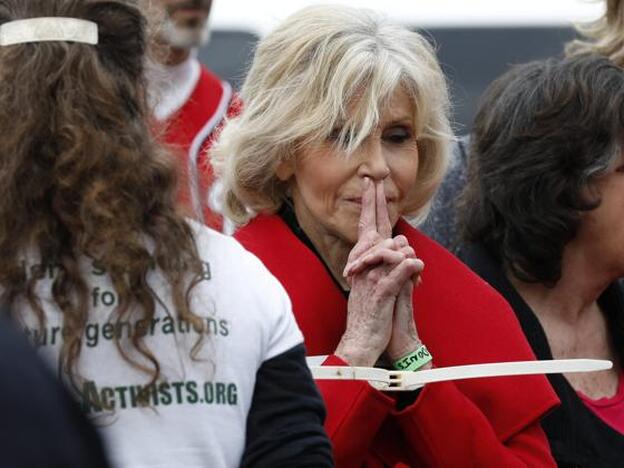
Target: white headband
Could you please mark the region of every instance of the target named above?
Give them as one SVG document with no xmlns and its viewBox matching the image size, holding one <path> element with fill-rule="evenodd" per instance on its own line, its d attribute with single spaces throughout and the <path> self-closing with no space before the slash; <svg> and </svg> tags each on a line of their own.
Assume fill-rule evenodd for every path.
<svg viewBox="0 0 624 468">
<path fill-rule="evenodd" d="M 95 22 L 75 18 L 57 17 L 40 17 L 13 21 L 0 25 L 0 46 L 7 46 L 25 43 L 49 41 L 60 41 L 77 42 L 95 45 L 98 43 L 98 26 Z"/>
</svg>

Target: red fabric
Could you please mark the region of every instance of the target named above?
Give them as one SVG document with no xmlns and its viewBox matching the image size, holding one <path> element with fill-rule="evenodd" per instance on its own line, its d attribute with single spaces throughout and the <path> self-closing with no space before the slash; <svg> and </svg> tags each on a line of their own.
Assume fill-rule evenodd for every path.
<svg viewBox="0 0 624 468">
<path fill-rule="evenodd" d="M 541 416 L 558 404 L 558 399 L 543 375 L 458 381 L 427 385 L 413 404 L 399 413 L 395 408 L 394 399 L 374 389 L 365 382 L 317 381 L 328 410 L 326 428 L 334 446 L 334 456 L 339 467 L 424 466 L 477 466 L 481 467 L 554 466 L 547 440 L 538 422 Z M 510 307 L 501 296 L 448 252 L 401 220 L 396 227 L 397 234 L 404 234 L 425 264 L 422 283 L 414 292 L 414 310 L 419 334 L 433 355 L 436 366 L 535 359 L 533 354 Z M 259 216 L 236 233 L 235 237 L 249 250 L 258 256 L 283 285 L 289 294 L 309 355 L 330 355 L 325 365 L 342 363 L 333 353 L 345 328 L 347 302 L 321 262 L 292 232 L 278 216 Z"/>
<path fill-rule="evenodd" d="M 194 189 L 200 202 L 205 224 L 222 231 L 223 221 L 221 216 L 211 211 L 208 205 L 208 194 L 215 177 L 208 156 L 209 149 L 224 118 L 238 113 L 239 103 L 237 99 L 232 97 L 229 86 L 202 65 L 197 85 L 186 103 L 162 124 L 161 132 L 164 140 L 174 152 L 179 160 L 180 186 L 178 201 L 188 215 L 194 215 L 194 210 L 191 192 Z M 191 170 L 194 164 L 198 168 L 195 176 Z"/>
<path fill-rule="evenodd" d="M 624 373 L 621 373 L 619 378 L 618 389 L 616 393 L 613 397 L 607 397 L 594 400 L 585 395 L 579 391 L 577 393 L 586 406 L 607 424 L 622 434 L 624 434 Z"/>
</svg>

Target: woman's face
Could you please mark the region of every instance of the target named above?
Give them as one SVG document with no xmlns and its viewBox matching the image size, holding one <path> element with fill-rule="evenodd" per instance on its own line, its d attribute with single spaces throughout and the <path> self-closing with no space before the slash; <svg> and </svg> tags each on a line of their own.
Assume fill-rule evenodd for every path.
<svg viewBox="0 0 624 468">
<path fill-rule="evenodd" d="M 361 208 L 362 179 L 369 176 L 375 183 L 382 183 L 385 191 L 390 221 L 394 226 L 404 210 L 415 184 L 418 170 L 419 156 L 414 124 L 415 109 L 412 100 L 400 86 L 393 94 L 386 108 L 381 112 L 379 125 L 354 153 L 346 156 L 331 138 L 303 150 L 297 155 L 294 164 L 278 169 L 278 175 L 283 179 L 290 178 L 294 205 L 299 222 L 306 231 L 311 227 L 321 234 L 334 236 L 353 245 L 357 240 L 358 224 Z"/>
<path fill-rule="evenodd" d="M 573 244 L 583 243 L 584 249 L 590 249 L 588 255 L 605 268 L 609 270 L 614 278 L 624 276 L 624 153 L 620 152 L 618 158 L 612 167 L 606 174 L 599 177 L 595 184 L 600 197 L 600 205 L 596 208 L 583 214 L 581 225 Z"/>
</svg>

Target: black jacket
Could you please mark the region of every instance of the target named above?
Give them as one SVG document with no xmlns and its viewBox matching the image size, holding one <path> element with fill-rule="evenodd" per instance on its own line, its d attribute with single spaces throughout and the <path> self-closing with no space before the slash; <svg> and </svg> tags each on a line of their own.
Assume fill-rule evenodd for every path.
<svg viewBox="0 0 624 468">
<path fill-rule="evenodd" d="M 561 467 L 624 467 L 624 436 L 604 422 L 585 405 L 565 378 L 559 374 L 547 376 L 561 401 L 561 406 L 554 410 L 541 421 L 550 443 L 554 458 Z M 538 360 L 553 359 L 545 333 L 535 314 L 523 300 L 507 279 L 501 267 L 482 245 L 471 245 L 462 247 L 462 258 L 471 268 L 504 296 L 511 305 Z M 621 284 L 613 283 L 599 299 L 599 304 L 607 316 L 622 316 L 624 312 L 624 291 Z"/>
<path fill-rule="evenodd" d="M 8 320 L 0 317 L 0 466 L 15 468 L 104 468 L 109 466 L 97 433 L 82 413 L 79 406 L 36 354 L 33 348 Z"/>
</svg>

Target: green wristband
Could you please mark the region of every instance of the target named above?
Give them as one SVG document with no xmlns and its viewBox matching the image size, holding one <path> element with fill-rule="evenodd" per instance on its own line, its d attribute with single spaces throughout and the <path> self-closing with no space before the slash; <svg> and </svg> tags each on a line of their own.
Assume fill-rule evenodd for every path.
<svg viewBox="0 0 624 468">
<path fill-rule="evenodd" d="M 405 371 L 415 371 L 419 369 L 424 366 L 432 360 L 432 357 L 425 345 L 421 345 L 418 349 L 408 354 L 394 362 L 393 366 L 396 370 Z"/>
</svg>

